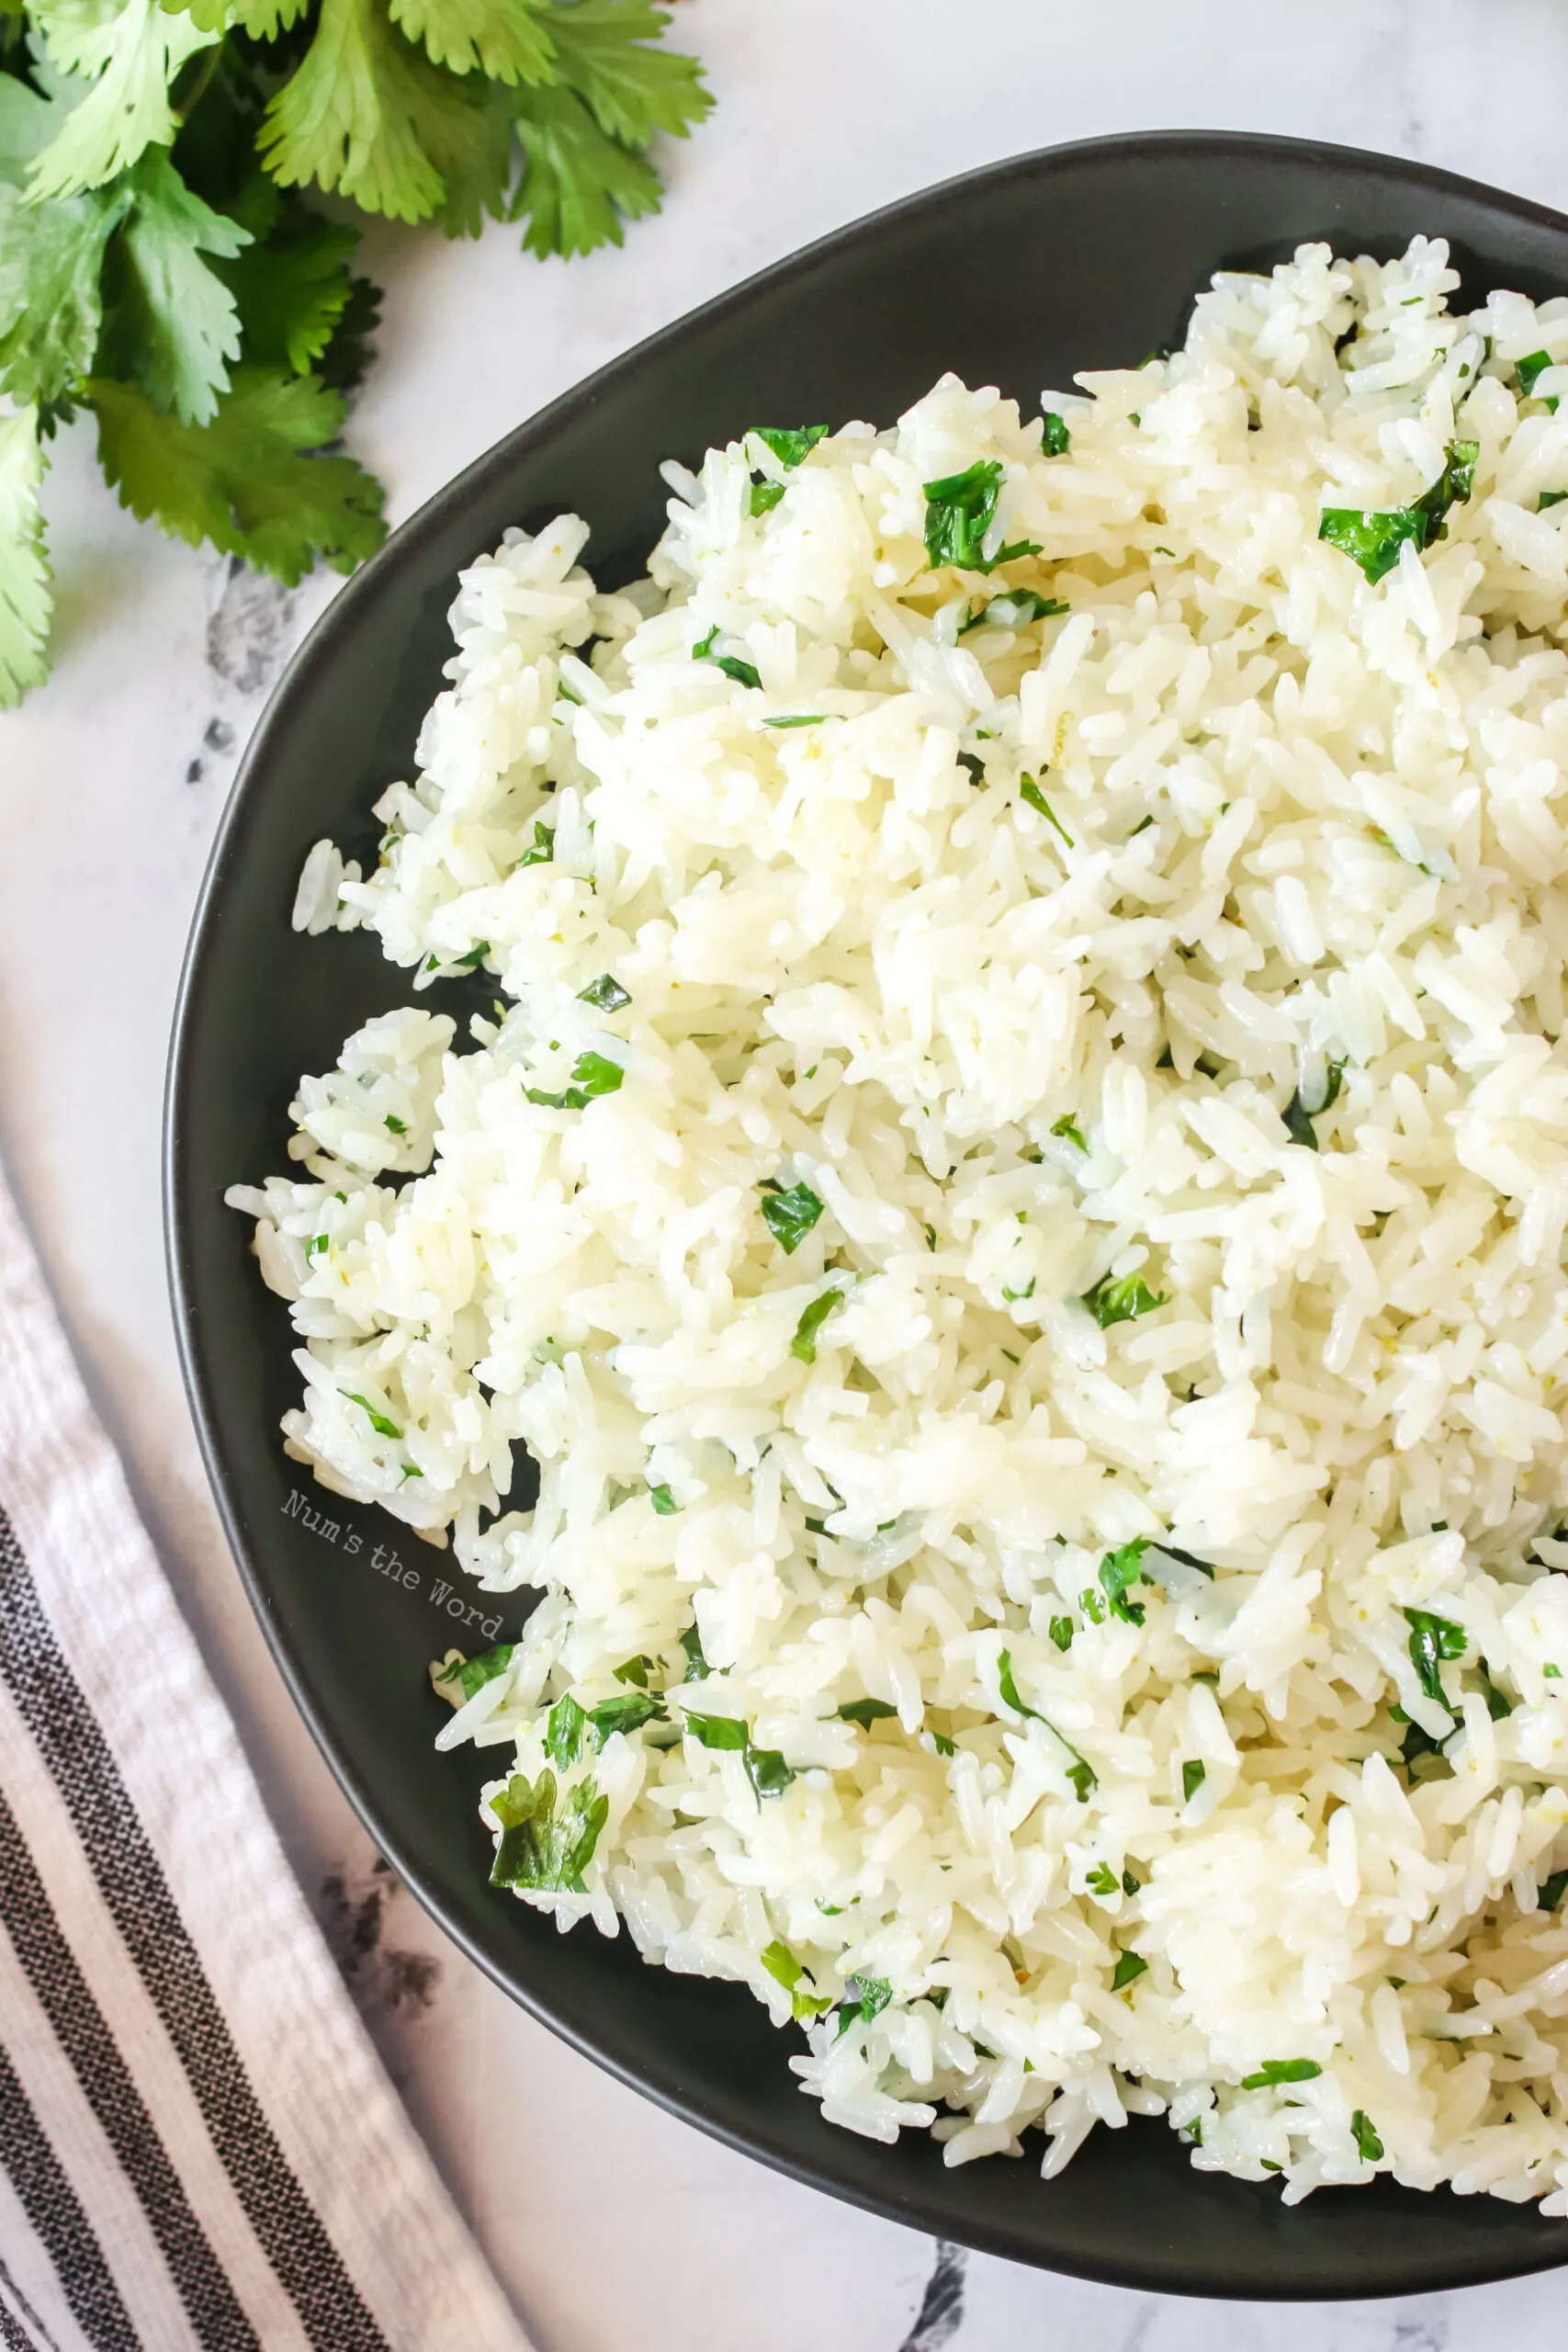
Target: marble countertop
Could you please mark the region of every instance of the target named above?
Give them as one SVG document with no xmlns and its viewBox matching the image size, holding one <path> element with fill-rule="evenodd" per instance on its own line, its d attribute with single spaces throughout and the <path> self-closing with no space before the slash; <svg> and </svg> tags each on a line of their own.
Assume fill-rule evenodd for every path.
<svg viewBox="0 0 1568 2352">
<path fill-rule="evenodd" d="M 163 1275 L 157 1143 L 167 1029 L 191 909 L 237 755 L 284 661 L 338 583 L 330 574 L 289 594 L 133 526 L 101 486 L 83 424 L 62 435 L 47 495 L 59 595 L 58 659 L 51 683 L 0 725 L 0 1146 L 96 1397 L 299 1871 L 380 2047 L 542 2352 L 606 2352 L 631 2340 L 710 2352 L 741 2339 L 752 2352 L 992 2352 L 1045 2339 L 1090 2352 L 1238 2352 L 1267 2340 L 1278 2352 L 1475 2352 L 1503 2330 L 1527 2352 L 1560 2340 L 1561 2291 L 1551 2278 L 1449 2297 L 1304 2308 L 1197 2304 L 1089 2286 L 958 2254 L 780 2179 L 663 2115 L 563 2047 L 483 1982 L 379 1865 L 292 1711 L 238 1588 L 205 1486 L 175 1364 Z M 1122 0 L 1114 10 L 1043 0 L 681 0 L 677 38 L 703 55 L 720 105 L 707 126 L 665 157 L 671 190 L 663 214 L 586 262 L 538 264 L 501 226 L 462 246 L 414 232 L 374 232 L 369 266 L 389 289 L 378 362 L 350 425 L 351 446 L 385 480 L 398 521 L 513 425 L 621 349 L 805 242 L 934 180 L 1047 142 L 1143 126 L 1225 127 L 1305 134 L 1422 158 L 1568 209 L 1568 0 L 1323 0 L 1294 9 L 1240 0 Z"/>
</svg>

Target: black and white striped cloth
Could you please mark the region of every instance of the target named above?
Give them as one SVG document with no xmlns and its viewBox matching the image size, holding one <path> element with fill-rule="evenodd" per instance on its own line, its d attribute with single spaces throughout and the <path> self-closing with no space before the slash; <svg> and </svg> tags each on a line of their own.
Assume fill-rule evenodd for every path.
<svg viewBox="0 0 1568 2352">
<path fill-rule="evenodd" d="M 12 1204 L 0 1186 L 0 2352 L 526 2352 L 525 2338 L 395 2096 L 287 1866 L 238 1742 L 132 1508 L 118 1461 L 92 1414 Z"/>
</svg>

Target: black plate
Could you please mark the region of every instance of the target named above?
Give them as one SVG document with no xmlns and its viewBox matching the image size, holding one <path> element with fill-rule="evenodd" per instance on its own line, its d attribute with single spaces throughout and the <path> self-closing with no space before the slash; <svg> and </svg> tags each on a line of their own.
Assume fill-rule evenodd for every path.
<svg viewBox="0 0 1568 2352">
<path fill-rule="evenodd" d="M 728 2143 L 881 2214 L 998 2254 L 1120 2284 L 1213 2296 L 1333 2298 L 1436 2290 L 1526 2273 L 1568 2257 L 1565 2226 L 1490 2199 L 1375 2188 L 1320 2194 L 1287 2211 L 1273 2188 L 1198 2175 L 1163 2121 L 1095 2135 L 1061 2180 L 1043 2186 L 1034 2161 L 978 2163 L 949 2173 L 925 2134 L 888 2150 L 825 2125 L 785 2066 L 792 2045 L 744 1991 L 644 1967 L 628 1943 L 581 1927 L 569 1938 L 486 1882 L 490 1847 L 476 1815 L 477 1759 L 431 1752 L 444 1710 L 429 1691 L 425 1664 L 453 1630 L 436 1589 L 443 1555 L 370 1512 L 344 1508 L 284 1459 L 276 1423 L 297 1391 L 286 1310 L 260 1285 L 243 1220 L 220 1206 L 224 1185 L 285 1167 L 286 1108 L 299 1072 L 330 1069 L 349 1029 L 407 993 L 372 939 L 293 936 L 288 917 L 305 851 L 322 833 L 375 854 L 371 798 L 410 770 L 418 719 L 440 688 L 455 572 L 513 525 L 575 509 L 594 526 L 588 560 L 604 585 L 636 575 L 663 523 L 662 457 L 697 458 L 755 422 L 890 421 L 947 368 L 1035 403 L 1081 368 L 1128 365 L 1180 338 L 1194 292 L 1218 266 L 1270 266 L 1307 238 L 1388 256 L 1417 232 L 1449 237 L 1469 296 L 1500 284 L 1541 298 L 1568 288 L 1568 222 L 1540 208 L 1428 168 L 1306 142 L 1228 134 L 1168 133 L 1086 141 L 995 166 L 874 216 L 754 279 L 619 359 L 508 437 L 425 506 L 343 591 L 296 658 L 253 739 L 213 853 L 189 952 L 174 1042 L 165 1142 L 169 1247 L 183 1362 L 209 1472 L 241 1571 L 284 1676 L 333 1769 L 381 1848 L 451 1936 L 528 2009 L 611 2071 Z"/>
</svg>

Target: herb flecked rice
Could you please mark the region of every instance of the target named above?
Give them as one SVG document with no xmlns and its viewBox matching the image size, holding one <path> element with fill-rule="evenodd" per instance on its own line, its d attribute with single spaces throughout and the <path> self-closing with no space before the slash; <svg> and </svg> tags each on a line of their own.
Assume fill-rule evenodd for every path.
<svg viewBox="0 0 1568 2352">
<path fill-rule="evenodd" d="M 1180 352 L 1046 396 L 1043 417 L 947 377 L 891 428 L 759 430 L 682 469 L 648 582 L 600 594 L 572 516 L 473 564 L 451 615 L 458 649 L 367 876 L 322 842 L 306 865 L 296 922 L 374 929 L 421 999 L 365 1025 L 296 1103 L 295 1175 L 232 1193 L 299 1332 L 303 1398 L 284 1430 L 325 1484 L 444 1541 L 487 1594 L 542 1591 L 516 1642 L 436 1668 L 456 1740 L 495 1747 L 496 1883 L 674 1969 L 741 1980 L 796 2039 L 792 2066 L 831 2120 L 881 2139 L 929 2126 L 952 2162 L 1030 2149 L 1055 2174 L 1095 2126 L 1163 2112 L 1202 2168 L 1282 2179 L 1286 2199 L 1378 2172 L 1568 2210 L 1568 1566 L 1565 1502 L 1568 894 L 1568 304 L 1503 293 L 1457 317 L 1444 245 L 1417 240 L 1401 261 L 1342 263 L 1313 245 L 1271 277 L 1217 278 Z M 494 1009 L 459 1037 L 444 982 L 483 969 Z M 542 1468 L 536 1509 L 504 1507 L 516 1440 Z"/>
</svg>

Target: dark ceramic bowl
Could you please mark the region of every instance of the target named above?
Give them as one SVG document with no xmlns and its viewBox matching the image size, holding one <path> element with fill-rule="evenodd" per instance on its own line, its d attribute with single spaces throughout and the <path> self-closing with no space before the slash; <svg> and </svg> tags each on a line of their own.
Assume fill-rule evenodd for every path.
<svg viewBox="0 0 1568 2352">
<path fill-rule="evenodd" d="M 286 1311 L 260 1284 L 243 1219 L 221 1207 L 223 1187 L 285 1166 L 286 1109 L 299 1072 L 331 1068 L 346 1032 L 406 992 L 372 938 L 295 937 L 288 919 L 303 855 L 322 833 L 375 855 L 371 799 L 410 769 L 418 719 L 440 688 L 455 572 L 516 523 L 533 527 L 567 507 L 592 523 L 591 564 L 604 585 L 635 577 L 663 523 L 660 458 L 694 460 L 760 418 L 890 421 L 946 368 L 1034 403 L 1081 368 L 1128 365 L 1180 338 L 1194 292 L 1218 266 L 1269 267 L 1307 238 L 1387 256 L 1419 231 L 1449 238 L 1471 295 L 1498 284 L 1543 297 L 1568 288 L 1568 221 L 1491 189 L 1402 162 L 1303 142 L 1226 134 L 1173 133 L 1092 141 L 998 165 L 874 215 L 729 293 L 613 364 L 510 435 L 429 503 L 344 589 L 293 662 L 252 741 L 213 854 L 186 967 L 168 1091 L 166 1171 L 169 1250 L 184 1366 L 213 1486 L 241 1571 L 284 1676 L 333 1769 L 380 1847 L 448 1933 L 502 1986 L 582 2052 L 700 2127 L 796 2177 L 894 2219 L 1003 2256 L 1138 2288 L 1252 2298 L 1341 2298 L 1449 2288 L 1541 2269 L 1568 2256 L 1568 2226 L 1489 2199 L 1373 2188 L 1322 2193 L 1287 2211 L 1273 2187 L 1199 2175 L 1164 2122 L 1097 2132 L 1062 2178 L 1043 2186 L 1035 2163 L 993 2160 L 950 2172 L 924 2134 L 888 2149 L 826 2126 L 786 2067 L 791 2042 L 740 1988 L 664 1973 L 584 1926 L 569 1937 L 486 1882 L 491 1849 L 475 1810 L 480 1767 L 472 1751 L 438 1757 L 427 1662 L 454 1630 L 437 1580 L 445 1560 L 372 1511 L 343 1507 L 284 1458 L 276 1425 L 297 1391 Z"/>
</svg>

